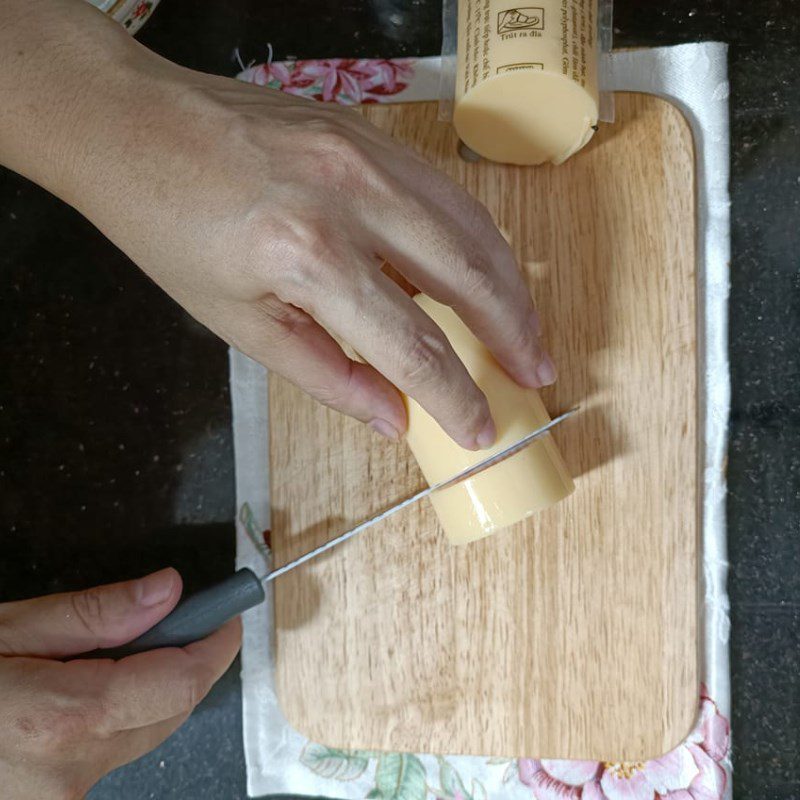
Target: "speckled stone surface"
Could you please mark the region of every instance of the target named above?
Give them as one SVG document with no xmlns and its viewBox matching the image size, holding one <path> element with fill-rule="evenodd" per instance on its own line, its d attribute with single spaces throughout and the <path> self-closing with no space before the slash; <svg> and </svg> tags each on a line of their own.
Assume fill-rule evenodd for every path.
<svg viewBox="0 0 800 800">
<path fill-rule="evenodd" d="M 221 578 L 232 570 L 234 501 L 226 348 L 185 314 L 75 212 L 17 176 L 0 170 L 0 528 L 4 550 L 0 563 L 0 601 L 137 575 L 170 563 L 181 569 L 190 588 Z M 800 148 L 800 5 L 789 0 L 646 3 L 616 0 L 616 45 L 662 45 L 707 39 L 731 42 L 733 247 L 730 344 L 734 392 L 729 466 L 732 635 L 736 798 L 759 800 L 800 800 Z M 280 3 L 268 0 L 165 0 L 139 37 L 146 45 L 187 66 L 226 75 L 236 73 L 235 49 L 245 61 L 264 59 L 270 41 L 276 57 L 428 55 L 439 50 L 439 4 L 433 0 L 392 0 Z M 184 727 L 154 753 L 107 776 L 89 795 L 94 800 L 161 798 L 232 800 L 245 797 L 238 667 L 234 666 Z"/>
</svg>

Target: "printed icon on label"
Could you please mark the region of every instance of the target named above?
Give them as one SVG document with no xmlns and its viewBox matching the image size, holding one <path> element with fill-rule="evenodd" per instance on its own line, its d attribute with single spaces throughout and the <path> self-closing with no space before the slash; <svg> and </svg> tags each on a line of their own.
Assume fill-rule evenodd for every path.
<svg viewBox="0 0 800 800">
<path fill-rule="evenodd" d="M 508 33 L 525 30 L 544 30 L 544 9 L 537 7 L 523 7 L 509 9 L 498 13 L 498 34 Z"/>
<path fill-rule="evenodd" d="M 543 63 L 535 62 L 521 62 L 498 66 L 495 74 L 501 74 L 507 72 L 525 70 L 543 70 L 544 66 Z"/>
</svg>

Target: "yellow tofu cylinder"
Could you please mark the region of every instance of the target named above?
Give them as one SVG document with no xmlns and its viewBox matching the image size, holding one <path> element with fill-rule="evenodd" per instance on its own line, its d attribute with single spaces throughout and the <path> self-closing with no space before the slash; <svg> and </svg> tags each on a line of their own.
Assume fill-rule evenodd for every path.
<svg viewBox="0 0 800 800">
<path fill-rule="evenodd" d="M 459 0 L 456 88 L 453 123 L 461 140 L 475 152 L 493 161 L 532 166 L 548 161 L 559 164 L 583 147 L 593 135 L 598 120 L 599 100 L 597 77 L 597 0 L 536 0 L 535 5 L 510 7 L 507 0 Z"/>
<path fill-rule="evenodd" d="M 431 485 L 447 478 L 516 442 L 527 434 L 551 420 L 536 390 L 522 388 L 511 379 L 482 344 L 451 309 L 420 294 L 415 300 L 443 331 L 470 374 L 487 397 L 498 431 L 498 439 L 491 449 L 480 451 L 469 451 L 458 446 L 413 399 L 407 398 L 409 422 L 407 441 L 427 481 Z M 574 490 L 574 483 L 552 438 L 547 434 L 520 452 L 466 481 L 431 495 L 431 501 L 446 535 L 452 544 L 464 544 L 490 535 L 558 502 Z"/>
</svg>

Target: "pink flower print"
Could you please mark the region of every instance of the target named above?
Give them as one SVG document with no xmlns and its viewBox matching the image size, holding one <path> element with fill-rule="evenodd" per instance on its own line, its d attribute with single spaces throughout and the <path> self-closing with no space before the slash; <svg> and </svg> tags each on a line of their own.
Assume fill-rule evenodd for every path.
<svg viewBox="0 0 800 800">
<path fill-rule="evenodd" d="M 581 800 L 606 800 L 605 796 L 602 791 L 599 781 L 588 783 L 582 788 Z"/>
<path fill-rule="evenodd" d="M 239 80 L 257 85 L 263 86 L 269 83 L 269 72 L 268 65 L 264 64 L 260 64 L 245 68 L 241 73 L 237 76 Z"/>
<path fill-rule="evenodd" d="M 518 763 L 519 776 L 522 783 L 530 787 L 535 800 L 581 800 L 581 787 L 596 778 L 599 770 L 598 762 L 588 761 L 542 760 L 520 759 Z"/>
<path fill-rule="evenodd" d="M 152 2 L 148 2 L 145 0 L 141 1 L 134 10 L 132 16 L 133 19 L 137 19 L 144 16 L 151 10 L 152 6 Z"/>
<path fill-rule="evenodd" d="M 357 80 L 365 98 L 377 100 L 381 97 L 396 94 L 405 89 L 413 78 L 413 59 L 397 59 L 393 60 L 379 59 L 363 59 L 356 61 L 351 70 Z"/>
<path fill-rule="evenodd" d="M 291 71 L 284 62 L 273 62 L 251 66 L 242 71 L 238 77 L 240 80 L 262 86 L 272 85 L 272 87 L 287 91 L 294 88 L 293 81 L 293 70 Z"/>
<path fill-rule="evenodd" d="M 644 772 L 649 783 L 658 794 L 665 795 L 672 791 L 677 791 L 687 788 L 698 774 L 699 770 L 687 747 L 683 745 L 660 758 L 644 763 Z"/>
<path fill-rule="evenodd" d="M 653 800 L 657 797 L 668 797 L 670 793 L 687 789 L 699 772 L 697 764 L 686 746 L 682 746 L 664 756 L 647 762 L 623 762 L 604 765 L 600 783 L 604 798 L 608 800 Z"/>
<path fill-rule="evenodd" d="M 298 61 L 292 74 L 292 88 L 305 88 L 309 86 L 320 87 L 320 99 L 330 103 L 336 100 L 355 103 L 361 103 L 362 92 L 356 77 L 349 72 L 356 60 L 352 59 L 329 59 L 325 60 Z M 347 98 L 339 98 L 342 93 Z"/>
<path fill-rule="evenodd" d="M 300 60 L 296 62 L 275 62 L 248 67 L 239 74 L 239 80 L 279 89 L 285 92 L 325 101 L 352 104 L 378 102 L 405 89 L 413 77 L 413 59 L 329 59 L 325 60 Z"/>
<path fill-rule="evenodd" d="M 688 749 L 694 759 L 699 771 L 697 776 L 688 787 L 687 794 L 685 798 L 671 794 L 664 796 L 670 800 L 721 800 L 726 786 L 727 776 L 722 766 L 718 763 L 701 747 L 689 744 Z"/>
<path fill-rule="evenodd" d="M 730 728 L 727 719 L 719 713 L 717 706 L 702 686 L 700 715 L 697 725 L 687 740 L 676 749 L 659 758 L 644 762 L 599 763 L 588 761 L 564 761 L 519 759 L 518 772 L 521 783 L 531 788 L 534 800 L 721 800 L 726 786 L 727 774 L 719 762 L 727 757 L 730 744 Z"/>
<path fill-rule="evenodd" d="M 690 743 L 699 744 L 711 758 L 717 761 L 721 761 L 727 756 L 730 743 L 730 727 L 727 719 L 720 714 L 714 701 L 706 696 L 701 699 L 700 719 L 695 729 L 688 739 Z"/>
<path fill-rule="evenodd" d="M 132 10 L 125 19 L 123 24 L 126 28 L 130 28 L 136 23 L 136 29 L 140 26 L 153 9 L 154 5 L 153 0 L 141 0 Z"/>
<path fill-rule="evenodd" d="M 655 792 L 644 771 L 644 764 L 639 762 L 621 762 L 605 764 L 600 781 L 600 787 L 602 791 L 602 797 L 608 800 L 654 800 Z"/>
</svg>

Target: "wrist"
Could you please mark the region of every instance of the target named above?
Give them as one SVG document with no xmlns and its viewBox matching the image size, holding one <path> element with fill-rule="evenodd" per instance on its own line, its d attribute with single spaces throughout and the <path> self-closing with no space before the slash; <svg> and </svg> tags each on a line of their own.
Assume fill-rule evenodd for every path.
<svg viewBox="0 0 800 800">
<path fill-rule="evenodd" d="M 125 180 L 130 169 L 138 171 L 147 155 L 147 141 L 153 137 L 160 117 L 169 109 L 169 97 L 173 83 L 171 71 L 178 68 L 137 45 L 126 52 L 118 52 L 91 81 L 83 96 L 68 115 L 69 132 L 58 145 L 57 156 L 51 159 L 55 183 L 45 187 L 89 217 L 114 184 Z"/>
<path fill-rule="evenodd" d="M 16 5 L 12 2 L 9 15 L 0 24 L 0 99 L 3 109 L 0 119 L 0 163 L 22 174 L 73 205 L 85 187 L 88 174 L 107 149 L 107 138 L 125 115 L 131 113 L 130 106 L 143 73 L 155 71 L 156 64 L 167 64 L 133 40 L 120 26 L 82 0 L 32 0 Z"/>
</svg>

